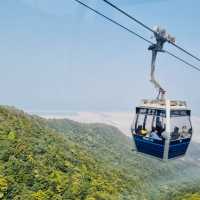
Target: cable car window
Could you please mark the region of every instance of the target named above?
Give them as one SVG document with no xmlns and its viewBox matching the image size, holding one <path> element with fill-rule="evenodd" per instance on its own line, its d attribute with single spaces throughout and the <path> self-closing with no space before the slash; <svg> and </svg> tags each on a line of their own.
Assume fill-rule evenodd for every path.
<svg viewBox="0 0 200 200">
<path fill-rule="evenodd" d="M 146 120 L 146 124 L 145 127 L 148 132 L 147 136 L 150 136 L 150 134 L 152 131 L 153 123 L 155 119 L 155 116 L 151 115 L 148 115 Z"/>
<path fill-rule="evenodd" d="M 147 115 L 143 114 L 138 114 L 137 117 L 136 121 L 136 125 L 135 130 L 136 134 L 140 134 L 145 136 L 147 133 L 148 132 L 145 126 L 146 126 Z"/>
<path fill-rule="evenodd" d="M 164 110 L 160 110 L 148 108 L 141 108 L 137 107 L 136 109 L 136 113 L 139 114 L 140 114 L 155 115 L 163 117 L 166 117 L 166 111 Z"/>
<path fill-rule="evenodd" d="M 159 127 L 163 129 L 165 129 L 166 125 L 166 119 L 162 117 L 158 116 L 155 116 L 157 117 L 153 117 L 155 118 L 153 122 L 153 126 L 152 127 L 158 128 Z"/>
<path fill-rule="evenodd" d="M 171 110 L 171 115 L 170 113 L 171 117 L 177 117 L 184 116 L 182 117 L 186 116 L 190 116 L 190 110 Z"/>
<path fill-rule="evenodd" d="M 138 113 L 136 120 L 135 129 L 135 133 L 146 137 L 150 137 L 154 139 L 161 140 L 162 140 L 162 133 L 164 132 L 166 124 L 166 119 L 163 117 L 155 115 L 139 114 Z M 148 110 L 147 108 L 146 113 L 149 113 L 149 109 Z M 160 112 L 157 114 L 161 115 Z"/>
<path fill-rule="evenodd" d="M 162 134 L 165 131 L 166 127 L 166 118 L 159 116 L 155 116 L 152 124 L 152 131 L 150 135 L 152 137 L 156 139 L 162 140 L 163 139 Z"/>
<path fill-rule="evenodd" d="M 179 116 L 177 117 L 172 117 L 171 120 L 171 140 L 175 140 L 187 138 L 190 138 L 192 134 L 192 128 L 190 118 L 190 116 Z"/>
</svg>

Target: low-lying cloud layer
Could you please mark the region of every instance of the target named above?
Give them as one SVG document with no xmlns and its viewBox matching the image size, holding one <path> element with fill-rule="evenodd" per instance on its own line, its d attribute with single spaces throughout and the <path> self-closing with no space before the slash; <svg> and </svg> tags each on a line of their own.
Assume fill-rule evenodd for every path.
<svg viewBox="0 0 200 200">
<path fill-rule="evenodd" d="M 125 135 L 129 136 L 131 135 L 130 130 L 130 128 L 134 118 L 134 114 L 130 112 L 78 112 L 72 113 L 65 112 L 61 113 L 36 113 L 43 117 L 48 118 L 67 118 L 76 121 L 84 123 L 103 123 L 114 126 L 121 130 Z M 198 117 L 192 117 L 192 122 L 194 130 L 193 139 L 194 142 L 199 142 L 200 144 L 200 134 L 198 134 L 200 131 L 200 118 Z"/>
</svg>

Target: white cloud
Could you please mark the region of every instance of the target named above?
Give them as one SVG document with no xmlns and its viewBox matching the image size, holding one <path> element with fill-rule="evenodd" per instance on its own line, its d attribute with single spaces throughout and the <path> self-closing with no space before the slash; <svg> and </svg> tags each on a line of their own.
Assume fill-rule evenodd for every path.
<svg viewBox="0 0 200 200">
<path fill-rule="evenodd" d="M 80 122 L 85 123 L 103 123 L 114 126 L 121 130 L 125 135 L 130 136 L 131 134 L 130 129 L 132 122 L 134 118 L 134 113 L 130 112 L 78 112 L 73 114 L 71 113 L 67 114 L 67 112 L 61 112 L 63 113 L 53 114 L 47 114 L 43 113 L 42 116 L 48 118 L 66 118 Z M 198 117 L 192 117 L 192 121 L 194 132 L 192 140 L 200 143 L 200 118 Z"/>
</svg>

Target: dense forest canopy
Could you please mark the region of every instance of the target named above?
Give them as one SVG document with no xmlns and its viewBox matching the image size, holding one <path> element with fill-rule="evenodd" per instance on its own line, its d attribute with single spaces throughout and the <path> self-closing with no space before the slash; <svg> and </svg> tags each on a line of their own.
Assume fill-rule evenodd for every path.
<svg viewBox="0 0 200 200">
<path fill-rule="evenodd" d="M 46 120 L 36 116 L 32 116 L 13 108 L 0 106 L 0 199 L 17 200 L 46 200 L 50 199 L 83 200 L 118 200 L 122 199 L 131 200 L 155 200 L 177 200 L 189 200 L 200 199 L 200 176 L 200 170 L 198 164 L 187 159 L 168 163 L 163 163 L 159 161 L 143 157 L 131 151 L 131 141 L 117 129 L 113 127 L 101 124 L 82 124 L 68 120 Z"/>
</svg>

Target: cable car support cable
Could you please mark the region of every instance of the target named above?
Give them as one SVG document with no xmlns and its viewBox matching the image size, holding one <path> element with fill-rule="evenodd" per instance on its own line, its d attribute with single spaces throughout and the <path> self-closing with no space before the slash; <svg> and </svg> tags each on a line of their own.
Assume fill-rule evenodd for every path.
<svg viewBox="0 0 200 200">
<path fill-rule="evenodd" d="M 184 63 L 190 67 L 191 67 L 196 70 L 199 71 L 200 71 L 200 68 L 195 66 L 195 65 L 192 64 L 188 62 L 181 58 L 180 58 L 174 54 L 166 50 L 165 49 L 165 53 L 166 53 L 171 56 L 175 58 Z"/>
<path fill-rule="evenodd" d="M 157 34 L 157 32 L 143 23 L 139 20 L 129 14 L 109 1 L 107 0 L 101 0 L 103 1 L 115 9 L 131 19 L 146 29 L 150 31 L 155 34 Z M 176 44 L 170 40 L 167 40 L 167 42 L 171 44 L 188 55 L 192 57 L 198 61 L 200 61 L 200 58 L 199 58 L 191 53 L 180 46 Z"/>
<path fill-rule="evenodd" d="M 107 20 L 122 28 L 132 34 L 145 41 L 150 44 L 152 44 L 154 43 L 149 40 L 143 37 L 130 29 L 122 25 L 116 21 L 106 16 L 100 12 L 91 7 L 84 3 L 78 0 L 73 0 L 80 4 L 92 11 L 101 16 Z"/>
<path fill-rule="evenodd" d="M 109 21 L 125 30 L 126 31 L 136 36 L 146 42 L 152 45 L 155 44 L 149 40 L 145 38 L 139 34 L 128 28 L 116 21 L 108 17 L 95 9 L 84 3 L 79 0 L 73 0 L 76 2 L 87 8 L 95 13 L 99 15 L 108 21 Z M 161 51 L 164 52 L 180 61 L 192 68 L 197 70 L 200 71 L 200 67 L 198 67 L 177 56 L 170 52 L 165 50 Z M 154 31 L 156 36 L 157 34 L 157 32 L 156 32 L 152 29 L 148 27 L 145 24 L 144 27 L 145 25 L 145 29 L 146 27 L 154 33 Z M 138 20 L 137 20 L 142 26 L 143 24 L 143 23 Z M 104 0 L 106 1 L 108 0 Z"/>
</svg>

